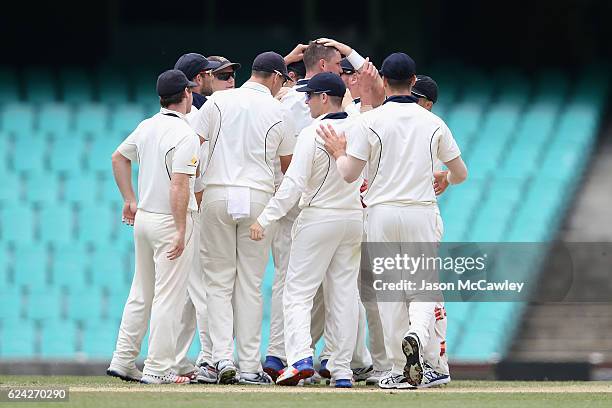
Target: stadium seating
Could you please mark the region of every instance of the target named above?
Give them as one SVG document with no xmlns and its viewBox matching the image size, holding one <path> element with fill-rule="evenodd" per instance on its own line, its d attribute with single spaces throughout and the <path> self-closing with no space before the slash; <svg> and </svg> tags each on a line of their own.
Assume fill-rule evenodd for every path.
<svg viewBox="0 0 612 408">
<path fill-rule="evenodd" d="M 122 200 L 113 179 L 110 158 L 117 146 L 141 120 L 160 111 L 155 94 L 155 72 L 135 72 L 109 67 L 92 70 L 76 67 L 53 70 L 37 67 L 18 71 L 10 67 L 0 67 L 0 145 L 2 149 L 0 196 L 0 358 L 84 358 L 109 360 L 133 274 L 132 229 L 120 223 Z M 469 181 L 463 185 L 449 188 L 440 199 L 445 242 L 546 242 L 554 237 L 559 221 L 575 191 L 591 154 L 609 93 L 610 74 L 599 67 L 587 67 L 582 75 L 570 76 L 552 69 L 530 74 L 507 68 L 489 72 L 454 63 L 443 63 L 428 73 L 439 83 L 440 95 L 434 111 L 446 121 L 461 149 L 469 168 Z M 446 306 L 449 319 L 447 345 L 451 360 L 485 362 L 503 358 L 525 304 L 519 302 L 448 302 Z M 269 264 L 264 282 L 265 316 L 262 349 L 266 346 L 273 267 Z M 536 274 L 543 256 L 523 256 L 523 273 Z M 457 81 L 456 72 L 460 72 L 470 81 Z M 190 349 L 193 358 L 197 351 L 197 343 Z"/>
</svg>

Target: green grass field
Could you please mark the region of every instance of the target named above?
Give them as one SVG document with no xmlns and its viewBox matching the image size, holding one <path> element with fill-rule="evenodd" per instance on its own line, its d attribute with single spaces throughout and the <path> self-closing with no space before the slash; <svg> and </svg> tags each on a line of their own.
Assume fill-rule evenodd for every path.
<svg viewBox="0 0 612 408">
<path fill-rule="evenodd" d="M 217 407 L 258 407 L 279 406 L 295 408 L 334 407 L 341 405 L 347 407 L 407 407 L 413 404 L 427 408 L 449 407 L 454 408 L 481 407 L 518 407 L 522 408 L 537 407 L 612 407 L 612 382 L 503 382 L 481 381 L 455 381 L 443 388 L 423 390 L 383 391 L 373 387 L 358 386 L 351 390 L 342 390 L 321 386 L 305 387 L 209 386 L 205 385 L 151 386 L 124 383 L 108 377 L 24 376 L 0 376 L 0 388 L 15 387 L 68 387 L 70 391 L 69 402 L 54 402 L 51 407 L 127 407 L 131 408 L 140 407 L 154 408 L 159 407 L 196 407 L 200 408 Z M 14 406 L 21 407 L 48 406 L 49 402 L 9 404 L 0 402 L 0 406 Z"/>
</svg>

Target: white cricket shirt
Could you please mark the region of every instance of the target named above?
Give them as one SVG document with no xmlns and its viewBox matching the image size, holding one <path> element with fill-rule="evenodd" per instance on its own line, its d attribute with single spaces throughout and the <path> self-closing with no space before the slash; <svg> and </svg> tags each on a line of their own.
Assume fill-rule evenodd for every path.
<svg viewBox="0 0 612 408">
<path fill-rule="evenodd" d="M 461 154 L 449 128 L 442 119 L 413 102 L 415 98 L 408 96 L 395 96 L 390 98 L 380 107 L 361 114 L 348 129 L 347 154 L 359 159 L 368 161 L 369 187 L 364 196 L 364 202 L 368 207 L 380 204 L 400 205 L 419 204 L 428 205 L 436 203 L 436 197 L 433 188 L 433 172 L 436 158 L 445 163 L 457 157 Z"/>
<path fill-rule="evenodd" d="M 167 214 L 172 214 L 170 202 L 170 181 L 173 173 L 179 173 L 191 175 L 189 182 L 190 194 L 188 209 L 197 211 L 197 206 L 194 194 L 194 182 L 199 160 L 200 143 L 199 138 L 187 122 L 185 115 L 162 107 L 159 113 L 141 122 L 137 127 L 118 147 L 117 151 L 130 160 L 139 164 L 138 182 L 138 208 L 148 212 Z"/>
<path fill-rule="evenodd" d="M 342 131 L 350 120 L 346 113 L 337 113 L 329 115 L 322 115 L 302 131 L 298 137 L 291 163 L 284 177 L 279 189 L 258 218 L 258 222 L 264 227 L 286 215 L 289 210 L 298 202 L 301 209 L 308 207 L 343 210 L 362 210 L 359 190 L 363 180 L 360 178 L 352 183 L 346 183 L 337 170 L 335 159 L 325 150 L 323 140 L 317 135 L 316 130 L 321 123 L 331 123 L 338 131 Z"/>
<path fill-rule="evenodd" d="M 295 142 L 293 122 L 289 114 L 282 106 L 280 102 L 273 98 L 268 88 L 258 83 L 247 82 L 239 88 L 214 93 L 200 109 L 193 123 L 196 133 L 209 142 L 208 164 L 204 170 L 203 179 L 203 187 L 212 186 L 241 186 L 274 193 L 274 160 L 280 156 L 292 155 Z"/>
</svg>

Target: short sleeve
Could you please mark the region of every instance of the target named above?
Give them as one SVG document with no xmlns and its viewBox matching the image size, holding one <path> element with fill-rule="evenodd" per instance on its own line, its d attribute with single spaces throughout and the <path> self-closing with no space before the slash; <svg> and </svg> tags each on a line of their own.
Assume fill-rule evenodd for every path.
<svg viewBox="0 0 612 408">
<path fill-rule="evenodd" d="M 193 116 L 189 118 L 189 123 L 194 130 L 200 136 L 206 140 L 210 140 L 210 132 L 212 128 L 212 124 L 211 122 L 213 117 L 212 113 L 216 106 L 214 100 L 211 96 Z"/>
<path fill-rule="evenodd" d="M 438 146 L 438 156 L 439 160 L 445 163 L 450 161 L 460 156 L 461 154 L 460 150 L 450 130 L 443 121 L 440 130 L 440 136 Z"/>
<path fill-rule="evenodd" d="M 347 140 L 346 154 L 361 160 L 368 161 L 370 156 L 371 146 L 368 134 L 370 131 L 362 115 L 355 120 L 346 130 Z"/>
<path fill-rule="evenodd" d="M 191 175 L 195 176 L 199 161 L 200 148 L 198 136 L 194 134 L 189 134 L 182 138 L 175 147 L 174 154 L 172 160 L 172 173 L 179 173 Z"/>
<path fill-rule="evenodd" d="M 283 119 L 281 137 L 281 141 L 278 148 L 278 156 L 287 156 L 292 154 L 296 143 L 296 133 L 295 124 L 289 112 L 285 109 L 283 109 Z"/>
<path fill-rule="evenodd" d="M 117 151 L 132 162 L 137 162 L 138 160 L 137 135 L 140 128 L 137 128 L 118 146 Z"/>
</svg>

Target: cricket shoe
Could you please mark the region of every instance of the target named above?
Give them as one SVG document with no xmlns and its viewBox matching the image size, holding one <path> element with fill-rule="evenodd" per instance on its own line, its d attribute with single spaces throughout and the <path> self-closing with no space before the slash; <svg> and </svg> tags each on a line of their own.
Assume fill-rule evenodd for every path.
<svg viewBox="0 0 612 408">
<path fill-rule="evenodd" d="M 352 379 L 339 379 L 335 380 L 332 380 L 332 385 L 336 388 L 351 388 L 353 387 L 353 383 Z"/>
<path fill-rule="evenodd" d="M 371 365 L 368 367 L 364 367 L 353 369 L 352 368 L 353 374 L 353 380 L 356 382 L 365 381 L 370 377 L 373 372 L 373 366 Z"/>
<path fill-rule="evenodd" d="M 319 375 L 323 378 L 331 379 L 331 373 L 327 368 L 328 359 L 322 359 L 320 363 L 320 367 L 318 371 Z"/>
<path fill-rule="evenodd" d="M 451 379 L 450 375 L 440 373 L 436 371 L 430 366 L 426 362 L 424 365 L 425 370 L 424 370 L 422 383 L 417 388 L 427 388 L 439 386 L 450 383 Z"/>
<path fill-rule="evenodd" d="M 278 378 L 276 382 L 277 385 L 296 386 L 302 379 L 306 379 L 312 376 L 315 372 L 313 365 L 313 360 L 311 356 L 306 358 L 298 361 L 292 365 L 286 368 L 283 372 Z"/>
<path fill-rule="evenodd" d="M 390 370 L 373 370 L 370 374 L 370 375 L 366 380 L 366 385 L 378 385 L 381 378 L 385 377 L 386 376 L 390 373 Z"/>
<path fill-rule="evenodd" d="M 207 363 L 203 363 L 203 365 L 199 366 L 199 371 L 196 378 L 198 383 L 203 384 L 213 384 L 217 383 L 218 378 L 217 371 L 214 366 L 210 365 Z"/>
<path fill-rule="evenodd" d="M 423 379 L 423 368 L 424 364 L 423 362 L 422 347 L 418 336 L 414 333 L 408 333 L 402 341 L 402 350 L 407 360 L 404 369 L 404 375 L 410 384 L 416 387 L 416 386 L 420 385 Z"/>
<path fill-rule="evenodd" d="M 303 380 L 304 381 L 304 385 L 313 385 L 320 384 L 322 379 L 320 375 L 315 371 L 313 375 L 310 377 Z"/>
<path fill-rule="evenodd" d="M 240 377 L 239 384 L 255 385 L 271 385 L 275 383 L 267 373 L 262 371 L 263 372 L 253 373 L 240 372 Z"/>
<path fill-rule="evenodd" d="M 112 362 L 106 371 L 106 374 L 109 376 L 115 377 L 127 382 L 140 382 L 144 374 L 134 366 L 128 369 L 118 365 L 113 365 Z"/>
<path fill-rule="evenodd" d="M 216 369 L 218 374 L 217 383 L 220 384 L 234 384 L 238 382 L 238 373 L 237 369 L 234 364 L 232 360 L 220 360 L 216 365 Z"/>
<path fill-rule="evenodd" d="M 274 382 L 275 382 L 285 368 L 286 367 L 284 363 L 280 358 L 272 356 L 267 356 L 263 365 L 263 371 L 269 375 Z"/>
<path fill-rule="evenodd" d="M 181 374 L 179 374 L 179 376 L 184 377 L 186 377 L 190 379 L 190 383 L 192 384 L 196 384 L 198 383 L 197 378 L 198 372 L 199 374 L 199 369 L 197 369 L 187 373 Z"/>
<path fill-rule="evenodd" d="M 181 376 L 177 375 L 174 371 L 170 370 L 170 371 L 163 375 L 144 374 L 140 381 L 141 383 L 146 384 L 181 384 L 181 385 L 190 383 L 190 377 Z"/>
<path fill-rule="evenodd" d="M 378 384 L 380 389 L 415 389 L 416 387 L 409 383 L 407 378 L 400 374 L 395 374 L 390 371 L 387 375 L 381 378 Z"/>
</svg>

